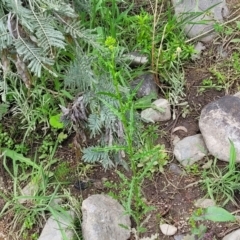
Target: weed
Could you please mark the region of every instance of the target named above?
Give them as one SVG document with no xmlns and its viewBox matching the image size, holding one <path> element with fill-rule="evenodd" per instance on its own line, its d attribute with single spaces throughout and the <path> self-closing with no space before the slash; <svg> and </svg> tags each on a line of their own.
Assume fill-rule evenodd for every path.
<svg viewBox="0 0 240 240">
<path fill-rule="evenodd" d="M 50 127 L 49 122 L 49 118 L 56 113 L 56 109 L 55 102 L 51 94 L 46 91 L 42 88 L 38 86 L 28 95 L 25 87 L 20 82 L 20 86 L 14 86 L 11 91 L 7 93 L 11 96 L 8 96 L 14 99 L 15 106 L 12 110 L 14 116 L 19 117 L 20 121 L 20 125 L 21 129 L 26 130 L 23 139 L 23 143 L 27 137 L 40 126 L 42 127 L 42 130 L 46 132 Z"/>
<path fill-rule="evenodd" d="M 54 141 L 51 135 L 46 135 L 48 136 L 45 136 L 39 149 L 38 150 L 39 153 L 41 153 L 41 157 L 40 155 L 39 159 L 43 159 L 47 157 L 47 156 L 51 154 L 54 148 L 56 141 Z"/>
<path fill-rule="evenodd" d="M 199 165 L 195 163 L 191 165 L 187 165 L 185 168 L 186 172 L 190 174 L 197 175 L 199 175 L 201 171 L 200 172 Z"/>
<path fill-rule="evenodd" d="M 54 172 L 55 177 L 57 180 L 57 181 L 61 182 L 66 181 L 71 174 L 69 173 L 72 171 L 70 167 L 70 164 L 67 162 L 62 162 L 58 164 L 55 170 L 55 174 Z"/>
<path fill-rule="evenodd" d="M 205 79 L 202 81 L 202 85 L 198 88 L 198 92 L 201 93 L 207 90 L 214 89 L 218 90 L 216 91 L 220 91 L 224 88 L 223 87 L 222 85 L 218 85 L 218 82 L 217 84 L 213 82 L 212 78 L 207 78 L 209 79 Z"/>
<path fill-rule="evenodd" d="M 195 210 L 189 220 L 189 226 L 190 224 L 192 234 L 200 240 L 203 239 L 210 239 L 205 237 L 209 236 L 212 239 L 211 233 L 207 234 L 207 228 L 204 223 L 201 222 L 208 220 L 214 222 L 234 222 L 237 220 L 236 219 L 231 213 L 220 207 L 212 206 L 214 207 L 209 207 L 205 209 L 200 208 Z M 199 221 L 201 221 L 200 225 Z"/>
<path fill-rule="evenodd" d="M 1 132 L 0 135 L 0 146 L 2 147 L 6 147 L 11 149 L 13 147 L 14 143 L 13 139 L 11 138 L 7 132 Z"/>
<path fill-rule="evenodd" d="M 217 159 L 214 160 L 212 167 L 208 170 L 204 170 L 202 174 L 202 178 L 201 183 L 203 187 L 207 192 L 207 195 L 211 197 L 212 199 L 222 203 L 222 206 L 225 206 L 230 200 L 233 204 L 238 205 L 234 198 L 234 194 L 235 192 L 240 190 L 240 171 L 237 170 L 236 165 L 236 151 L 232 142 L 230 142 L 231 146 L 230 151 L 230 156 L 228 165 L 223 169 L 220 169 L 217 165 Z"/>
<path fill-rule="evenodd" d="M 136 127 L 139 126 L 134 108 L 134 97 L 137 91 L 129 92 L 126 96 L 122 96 L 120 91 L 121 87 L 120 82 L 125 83 L 121 77 L 120 73 L 117 69 L 116 60 L 115 62 L 116 47 L 109 50 L 112 52 L 111 57 L 111 61 L 106 61 L 106 66 L 111 74 L 115 90 L 115 93 L 104 92 L 100 93 L 101 98 L 100 99 L 118 118 L 121 122 L 123 126 L 125 142 L 121 145 L 110 146 L 101 148 L 101 151 L 124 151 L 127 155 L 130 165 L 132 175 L 130 179 L 119 171 L 118 174 L 121 180 L 122 187 L 122 198 L 119 199 L 123 205 L 126 211 L 126 213 L 132 216 L 137 226 L 137 230 L 140 232 L 144 230 L 141 227 L 141 221 L 146 213 L 153 208 L 148 207 L 143 198 L 141 190 L 141 186 L 145 177 L 146 177 L 149 171 L 153 169 L 157 158 L 161 150 L 160 146 L 152 147 L 152 142 L 156 136 L 153 135 L 153 140 L 151 139 L 146 146 L 146 148 L 144 148 L 145 141 L 141 142 L 143 146 L 142 150 L 136 149 L 136 145 L 134 139 L 139 143 L 138 137 L 136 134 L 137 130 Z M 118 102 L 118 108 L 115 106 L 110 104 L 102 97 L 108 96 L 117 100 Z M 143 169 L 139 171 L 138 167 L 139 159 L 147 159 L 147 160 Z M 161 160 L 163 160 L 162 165 L 164 164 L 164 153 Z M 144 135 L 142 140 L 144 140 Z"/>
</svg>

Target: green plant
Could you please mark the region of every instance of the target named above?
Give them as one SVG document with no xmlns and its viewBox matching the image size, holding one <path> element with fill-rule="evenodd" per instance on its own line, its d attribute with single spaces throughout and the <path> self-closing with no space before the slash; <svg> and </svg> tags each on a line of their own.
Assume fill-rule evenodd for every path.
<svg viewBox="0 0 240 240">
<path fill-rule="evenodd" d="M 64 214 L 64 216 L 69 217 L 67 212 L 68 208 L 72 209 L 70 202 L 71 200 L 68 194 L 59 194 L 60 187 L 59 183 L 51 181 L 53 174 L 50 170 L 50 168 L 56 161 L 52 158 L 42 161 L 39 165 L 37 162 L 37 157 L 33 160 L 15 152 L 15 151 L 7 149 L 3 149 L 2 155 L 4 168 L 11 178 L 12 180 L 12 192 L 6 191 L 1 191 L 0 194 L 5 203 L 5 204 L 0 213 L 0 219 L 6 214 L 12 213 L 13 217 L 10 226 L 10 231 L 9 236 L 13 236 L 17 239 L 33 239 L 37 238 L 37 234 L 32 234 L 32 230 L 38 225 L 45 221 L 50 212 L 56 220 L 60 214 Z M 69 199 L 68 205 L 51 204 L 55 201 L 61 199 Z M 12 162 L 11 169 L 7 166 L 10 159 Z M 63 239 L 67 240 L 64 231 L 63 234 Z M 28 186 L 28 191 L 22 186 Z M 28 172 L 23 170 L 27 168 Z"/>
<path fill-rule="evenodd" d="M 1 148 L 3 147 L 12 148 L 14 144 L 14 142 L 12 138 L 11 138 L 7 132 L 2 132 L 1 130 L 0 135 L 0 144 Z"/>
<path fill-rule="evenodd" d="M 58 164 L 55 170 L 55 174 L 54 172 L 55 177 L 59 182 L 66 181 L 66 180 L 68 177 L 69 175 L 70 177 L 70 173 L 72 170 L 70 168 L 70 164 L 67 162 L 60 162 L 62 163 Z"/>
<path fill-rule="evenodd" d="M 210 89 L 216 89 L 217 91 L 221 91 L 221 90 L 223 87 L 217 83 L 214 83 L 212 79 L 210 78 L 206 79 L 205 78 L 202 82 L 202 85 L 199 87 L 198 92 L 202 93 L 203 92 Z"/>
<path fill-rule="evenodd" d="M 120 43 L 124 46 L 128 46 L 128 48 L 132 51 L 136 50 L 147 54 L 150 54 L 152 41 L 152 27 L 151 27 L 153 20 L 153 16 L 143 9 L 142 8 L 139 14 L 130 15 L 124 18 L 122 22 L 121 29 L 122 30 L 118 39 Z"/>
<path fill-rule="evenodd" d="M 1 58 L 4 58 L 5 62 L 5 66 L 4 71 L 8 71 L 11 67 L 10 62 L 6 60 L 8 56 L 11 56 L 12 62 L 16 67 L 18 73 L 22 78 L 22 79 L 29 88 L 32 82 L 31 76 L 28 71 L 28 69 L 36 75 L 41 77 L 41 70 L 44 69 L 52 74 L 56 76 L 58 74 L 51 67 L 55 63 L 58 49 L 64 49 L 68 39 L 64 36 L 78 37 L 84 39 L 90 44 L 94 42 L 91 33 L 82 28 L 77 15 L 71 5 L 63 0 L 58 1 L 34 0 L 15 1 L 13 0 L 7 1 L 3 0 L 0 5 L 0 30 L 1 34 L 0 41 L 0 52 L 2 53 Z"/>
<path fill-rule="evenodd" d="M 235 192 L 240 190 L 240 171 L 237 170 L 236 161 L 236 151 L 232 142 L 230 141 L 231 146 L 230 149 L 230 156 L 228 165 L 225 168 L 221 169 L 217 166 L 217 159 L 214 160 L 212 167 L 208 170 L 204 170 L 202 175 L 201 184 L 203 188 L 207 191 L 207 195 L 218 202 L 222 202 L 223 207 L 224 206 L 230 201 L 235 204 L 237 205 L 236 201 L 234 199 L 234 194 Z"/>
<path fill-rule="evenodd" d="M 99 0 L 93 0 L 90 7 L 89 16 L 90 20 L 89 22 L 89 26 L 87 23 L 87 28 L 90 27 L 90 29 L 96 28 L 98 32 L 102 37 L 103 41 L 110 35 L 111 36 L 116 39 L 120 39 L 122 34 L 121 34 L 124 30 L 123 23 L 127 18 L 128 20 L 128 14 L 131 9 L 132 5 L 129 6 L 129 3 L 125 3 L 125 7 L 124 8 L 120 8 L 120 4 L 124 4 L 122 1 L 118 0 L 103 0 L 97 1 Z"/>
<path fill-rule="evenodd" d="M 144 179 L 153 167 L 156 160 L 155 156 L 159 153 L 159 147 L 147 148 L 142 151 L 139 151 L 136 143 L 139 144 L 138 135 L 136 135 L 137 129 L 139 125 L 134 106 L 134 98 L 137 91 L 129 92 L 125 95 L 122 95 L 121 90 L 121 82 L 125 87 L 126 84 L 121 76 L 121 72 L 118 70 L 116 60 L 116 54 L 118 51 L 117 46 L 111 46 L 110 50 L 111 54 L 111 60 L 106 62 L 106 66 L 111 74 L 112 79 L 115 91 L 114 93 L 106 92 L 100 92 L 100 99 L 103 104 L 108 107 L 118 119 L 122 123 L 125 141 L 120 144 L 99 148 L 100 151 L 108 152 L 109 151 L 117 151 L 121 153 L 125 152 L 129 162 L 132 175 L 130 178 L 119 172 L 118 173 L 124 186 L 125 184 L 124 196 L 127 191 L 128 193 L 126 197 L 120 200 L 125 208 L 126 212 L 133 217 L 137 225 L 137 230 L 142 232 L 141 225 L 141 221 L 146 213 L 152 209 L 144 202 L 141 190 L 141 187 Z M 149 159 L 144 168 L 140 172 L 137 166 L 140 159 Z M 118 104 L 113 105 L 108 101 L 105 100 L 104 96 L 117 100 Z M 145 142 L 142 145 L 144 146 Z"/>
<path fill-rule="evenodd" d="M 41 145 L 38 150 L 39 153 L 41 153 L 40 159 L 46 158 L 46 156 L 51 154 L 54 148 L 56 141 L 54 140 L 53 139 L 51 135 L 46 135 L 43 140 Z"/>
<path fill-rule="evenodd" d="M 173 15 L 171 7 L 167 2 L 165 7 L 165 2 L 161 0 L 161 4 L 158 4 L 158 1 L 156 0 L 151 6 L 154 18 L 153 22 L 152 39 L 152 52 L 151 57 L 152 63 L 152 69 L 155 73 L 164 74 L 173 68 L 179 68 L 179 64 L 181 65 L 182 62 L 189 59 L 194 52 L 194 47 L 190 44 L 186 43 L 186 37 L 181 27 L 190 19 L 186 18 L 181 20 L 177 19 L 177 17 Z M 166 11 L 162 11 L 166 8 Z"/>
<path fill-rule="evenodd" d="M 224 209 L 220 207 L 213 206 L 205 209 L 200 208 L 195 210 L 191 216 L 189 220 L 189 223 L 191 227 L 191 231 L 193 235 L 197 237 L 200 240 L 207 236 L 207 228 L 203 223 L 199 224 L 199 221 L 205 221 L 207 220 L 215 222 L 235 222 L 236 220 L 235 216 L 234 216 L 230 213 Z"/>
<path fill-rule="evenodd" d="M 197 164 L 191 164 L 193 165 L 189 165 L 185 166 L 185 169 L 187 173 L 195 175 L 199 175 L 201 171 L 200 172 L 199 165 Z"/>
</svg>

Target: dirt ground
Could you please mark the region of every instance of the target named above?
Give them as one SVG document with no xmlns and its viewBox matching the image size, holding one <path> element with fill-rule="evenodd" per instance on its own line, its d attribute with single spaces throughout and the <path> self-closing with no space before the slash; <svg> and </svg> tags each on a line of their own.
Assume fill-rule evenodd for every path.
<svg viewBox="0 0 240 240">
<path fill-rule="evenodd" d="M 146 200 L 150 205 L 155 207 L 155 211 L 151 212 L 148 220 L 144 226 L 149 230 L 142 236 L 149 236 L 155 233 L 159 233 L 159 239 L 164 240 L 172 240 L 175 238 L 162 235 L 159 228 L 160 221 L 163 220 L 167 223 L 172 224 L 178 228 L 178 234 L 185 234 L 189 232 L 190 228 L 188 220 L 195 208 L 193 203 L 198 199 L 203 198 L 205 194 L 199 186 L 192 184 L 199 180 L 199 176 L 193 174 L 179 175 L 169 170 L 169 164 L 172 163 L 179 165 L 177 161 L 170 155 L 170 162 L 165 168 L 165 172 L 156 174 L 152 180 L 145 180 L 143 187 L 143 192 Z M 208 47 L 200 61 L 189 63 L 184 67 L 186 78 L 186 100 L 189 105 L 189 112 L 185 118 L 181 114 L 177 119 L 164 123 L 157 124 L 160 131 L 164 130 L 167 134 L 159 137 L 159 143 L 165 144 L 168 151 L 172 152 L 171 133 L 172 127 L 184 126 L 187 130 L 187 132 L 179 130 L 175 134 L 181 139 L 199 133 L 198 120 L 202 108 L 207 104 L 225 95 L 225 91 L 218 91 L 213 89 L 203 92 L 202 94 L 198 92 L 203 80 L 211 76 L 209 71 L 209 67 L 218 61 L 224 61 L 224 59 L 218 59 L 212 55 L 216 50 L 217 46 L 213 45 Z M 74 184 L 77 180 L 87 180 L 85 179 L 70 179 L 70 183 L 68 187 L 72 195 L 81 199 L 85 199 L 90 195 L 96 193 L 103 193 L 107 190 L 103 187 L 102 180 L 103 178 L 109 181 L 118 181 L 117 174 L 112 170 L 105 171 L 102 167 L 96 165 L 86 177 L 94 180 L 94 184 L 84 190 L 78 190 Z M 208 224 L 208 232 L 220 239 L 235 226 L 224 224 Z M 74 152 L 67 145 L 60 149 L 58 154 L 63 159 L 71 163 L 73 167 L 76 165 Z M 11 215 L 7 218 L 8 214 L 5 218 L 0 220 L 0 233 L 8 235 L 6 225 L 11 222 Z M 234 7 L 238 5 L 240 0 L 228 0 L 232 11 L 236 10 Z M 236 211 L 235 207 L 230 204 L 226 207 L 231 211 Z M 230 89 L 230 93 L 238 92 L 234 86 Z M 0 235 L 0 240 L 9 240 L 12 238 L 5 238 Z M 2 209 L 4 201 L 0 199 L 0 209 Z M 2 189 L 6 186 L 4 181 L 0 186 Z M 184 188 L 191 183 L 191 187 Z M 180 113 L 182 109 L 179 107 L 178 112 Z"/>
</svg>

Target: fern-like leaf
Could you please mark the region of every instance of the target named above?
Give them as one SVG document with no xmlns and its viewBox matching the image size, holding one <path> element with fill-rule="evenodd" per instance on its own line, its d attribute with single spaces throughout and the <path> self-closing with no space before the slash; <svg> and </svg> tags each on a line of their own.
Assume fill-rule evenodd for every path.
<svg viewBox="0 0 240 240">
<path fill-rule="evenodd" d="M 25 62 L 29 61 L 28 68 L 39 77 L 41 76 L 41 69 L 43 68 L 47 70 L 51 73 L 55 75 L 57 75 L 55 73 L 50 70 L 47 66 L 52 65 L 54 64 L 54 60 L 46 57 L 47 56 L 44 56 L 41 48 L 35 46 L 31 43 L 24 40 L 23 38 L 19 37 L 19 38 L 15 40 L 14 44 L 18 54 L 21 56 L 22 56 L 24 62 L 27 61 Z"/>
<path fill-rule="evenodd" d="M 72 89 L 76 89 L 77 87 L 77 91 L 82 92 L 84 92 L 90 88 L 92 88 L 94 84 L 98 83 L 97 82 L 92 71 L 91 66 L 93 59 L 83 54 L 81 55 L 79 54 L 76 59 L 71 65 L 64 79 L 65 86 L 69 87 Z"/>
<path fill-rule="evenodd" d="M 64 36 L 63 35 L 60 31 L 54 29 L 54 25 L 52 21 L 49 16 L 46 15 L 48 14 L 43 14 L 42 16 L 38 14 L 31 8 L 32 14 L 34 18 L 34 31 L 36 35 L 38 44 L 43 50 L 45 54 L 49 54 L 49 52 L 51 56 L 53 56 L 52 49 L 53 46 L 64 49 L 65 45 L 66 45 Z"/>
<path fill-rule="evenodd" d="M 76 12 L 74 10 L 71 6 L 70 4 L 66 3 L 67 2 L 60 0 L 62 1 L 56 0 L 35 0 L 36 6 L 37 4 L 42 11 L 54 11 L 59 13 L 62 15 L 67 16 L 71 18 L 76 18 L 77 16 Z"/>
<path fill-rule="evenodd" d="M 108 151 L 107 151 L 102 150 L 101 152 L 99 147 L 89 147 L 84 149 L 83 150 L 83 158 L 82 156 L 83 161 L 91 163 L 101 163 L 105 169 L 107 169 L 113 167 L 114 165 L 113 161 L 111 160 L 109 156 Z"/>
<path fill-rule="evenodd" d="M 95 30 L 90 29 L 86 29 L 83 27 L 81 25 L 80 21 L 76 20 L 69 22 L 66 21 L 61 18 L 60 18 L 61 20 L 64 24 L 64 28 L 65 32 L 69 34 L 74 38 L 80 38 L 100 51 L 104 49 L 103 48 L 98 42 L 99 37 L 95 32 Z"/>
<path fill-rule="evenodd" d="M 0 20 L 0 50 L 1 50 L 5 48 L 6 48 L 12 44 L 12 38 L 9 33 L 7 29 L 6 22 L 5 24 L 6 17 L 2 17 Z"/>
<path fill-rule="evenodd" d="M 104 123 L 100 116 L 96 114 L 90 114 L 88 118 L 88 126 L 91 132 L 90 138 L 91 136 L 96 137 L 96 135 L 100 134 L 102 131 L 103 123 Z"/>
</svg>

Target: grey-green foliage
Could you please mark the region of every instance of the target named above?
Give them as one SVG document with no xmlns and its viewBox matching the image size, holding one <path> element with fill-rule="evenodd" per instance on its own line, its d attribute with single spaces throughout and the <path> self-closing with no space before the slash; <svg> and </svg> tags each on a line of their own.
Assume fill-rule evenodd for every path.
<svg viewBox="0 0 240 240">
<path fill-rule="evenodd" d="M 81 52 L 70 66 L 64 81 L 65 85 L 68 89 L 76 94 L 79 93 L 83 96 L 85 106 L 88 117 L 83 129 L 85 132 L 87 128 L 90 132 L 89 137 L 97 139 L 95 146 L 88 147 L 83 150 L 83 160 L 92 163 L 99 162 L 106 168 L 108 168 L 118 164 L 124 165 L 123 154 L 122 150 L 125 143 L 124 136 L 124 132 L 122 124 L 114 113 L 105 105 L 103 101 L 107 102 L 117 110 L 119 106 L 119 101 L 111 96 L 115 91 L 111 74 L 105 72 L 99 65 L 97 59 L 85 55 Z M 69 116 L 73 111 L 72 107 L 70 107 L 69 115 L 65 115 L 65 119 L 73 119 L 73 116 Z M 120 87 L 123 95 L 128 91 L 128 87 Z M 80 113 L 82 107 L 79 106 L 79 117 Z M 76 115 L 76 107 L 73 114 Z"/>
<path fill-rule="evenodd" d="M 7 50 L 8 55 L 14 63 L 16 58 L 20 58 L 22 63 L 26 65 L 31 72 L 38 76 L 41 76 L 41 70 L 45 69 L 53 74 L 56 74 L 51 68 L 56 59 L 56 54 L 58 49 L 64 49 L 67 43 L 66 35 L 71 35 L 72 39 L 81 38 L 91 44 L 95 44 L 95 36 L 93 36 L 92 32 L 81 27 L 81 24 L 78 17 L 73 8 L 69 3 L 69 1 L 61 0 L 2 0 L 0 3 L 0 54 L 3 50 Z"/>
</svg>

